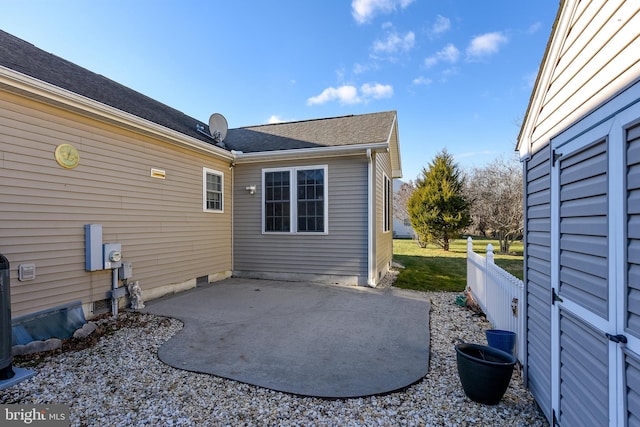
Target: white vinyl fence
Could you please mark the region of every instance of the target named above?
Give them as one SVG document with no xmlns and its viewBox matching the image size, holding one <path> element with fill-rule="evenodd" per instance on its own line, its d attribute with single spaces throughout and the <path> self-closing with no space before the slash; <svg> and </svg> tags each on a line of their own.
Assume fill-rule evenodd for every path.
<svg viewBox="0 0 640 427">
<path fill-rule="evenodd" d="M 515 355 L 523 366 L 525 362 L 524 297 L 524 286 L 523 281 L 510 274 L 495 264 L 492 244 L 487 244 L 486 258 L 474 252 L 472 246 L 472 239 L 470 236 L 467 240 L 467 288 L 475 301 L 487 316 L 487 320 L 491 323 L 494 329 L 511 331 L 516 333 Z"/>
</svg>

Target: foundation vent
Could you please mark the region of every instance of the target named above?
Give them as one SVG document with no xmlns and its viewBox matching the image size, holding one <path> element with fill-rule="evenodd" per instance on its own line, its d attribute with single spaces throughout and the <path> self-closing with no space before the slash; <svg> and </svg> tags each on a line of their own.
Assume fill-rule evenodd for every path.
<svg viewBox="0 0 640 427">
<path fill-rule="evenodd" d="M 105 299 L 103 300 L 94 301 L 93 303 L 93 307 L 92 312 L 94 315 L 98 315 L 110 312 L 111 310 L 111 300 L 109 299 Z"/>
</svg>

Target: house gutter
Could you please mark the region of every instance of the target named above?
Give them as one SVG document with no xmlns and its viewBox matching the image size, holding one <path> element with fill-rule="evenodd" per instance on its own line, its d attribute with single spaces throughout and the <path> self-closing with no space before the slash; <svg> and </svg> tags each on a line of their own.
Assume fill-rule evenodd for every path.
<svg viewBox="0 0 640 427">
<path fill-rule="evenodd" d="M 341 156 L 356 155 L 364 152 L 388 150 L 388 142 L 384 142 L 354 145 L 296 149 L 280 150 L 257 152 L 244 153 L 240 151 L 232 151 L 236 164 L 241 164 L 262 162 L 288 160 L 302 158 L 307 159 L 325 157 L 328 155 Z"/>
<path fill-rule="evenodd" d="M 212 154 L 227 160 L 233 160 L 233 155 L 229 151 L 181 133 L 126 112 L 67 90 L 10 69 L 0 65 L 0 88 L 12 93 L 64 109 L 87 117 L 105 122 L 139 133 L 152 137 L 186 148 L 206 154 Z"/>
</svg>

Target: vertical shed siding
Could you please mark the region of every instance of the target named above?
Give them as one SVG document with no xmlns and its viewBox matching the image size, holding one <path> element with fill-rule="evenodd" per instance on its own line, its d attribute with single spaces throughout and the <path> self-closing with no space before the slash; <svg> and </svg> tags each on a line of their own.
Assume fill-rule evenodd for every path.
<svg viewBox="0 0 640 427">
<path fill-rule="evenodd" d="M 608 271 L 609 267 L 608 262 L 608 162 L 606 141 L 602 141 L 572 154 L 568 158 L 560 160 L 560 262 L 562 267 L 560 271 L 560 292 L 572 300 L 603 318 L 608 319 Z"/>
<path fill-rule="evenodd" d="M 239 164 L 235 167 L 234 200 L 234 270 L 235 274 L 256 276 L 267 275 L 285 277 L 290 274 L 317 276 L 342 276 L 351 282 L 358 280 L 360 284 L 367 283 L 367 157 L 358 156 L 266 163 Z M 328 171 L 326 196 L 328 200 L 328 234 L 284 234 L 262 233 L 262 168 L 295 167 L 307 165 L 328 165 Z M 255 184 L 257 192 L 252 196 L 244 188 Z"/>
<path fill-rule="evenodd" d="M 534 143 L 544 143 L 550 138 L 607 99 L 614 93 L 624 87 L 640 73 L 640 58 L 637 54 L 640 49 L 640 39 L 636 30 L 640 25 L 640 3 L 634 1 L 610 0 L 604 2 L 581 0 L 579 4 L 568 35 L 564 43 L 550 83 L 531 138 Z"/>
<path fill-rule="evenodd" d="M 626 269 L 627 273 L 625 295 L 626 301 L 625 332 L 640 338 L 640 124 L 627 131 L 626 162 L 627 214 Z M 625 350 L 626 398 L 626 406 L 629 425 L 640 425 L 640 360 L 637 355 Z"/>
<path fill-rule="evenodd" d="M 380 152 L 375 155 L 376 173 L 375 186 L 376 202 L 375 229 L 377 234 L 376 241 L 376 281 L 381 279 L 388 270 L 392 259 L 393 245 L 393 229 L 386 232 L 384 230 L 384 210 L 385 206 L 384 193 L 385 184 L 384 175 L 392 181 L 392 176 L 390 154 L 387 152 Z"/>
<path fill-rule="evenodd" d="M 124 260 L 132 262 L 134 279 L 139 280 L 143 290 L 184 282 L 205 275 L 229 272 L 231 268 L 231 229 L 230 182 L 227 163 L 213 158 L 11 95 L 0 92 L 0 250 L 11 262 L 12 315 L 18 316 L 79 300 L 86 303 L 106 298 L 111 282 L 110 271 L 85 272 L 84 267 L 84 225 L 90 223 L 103 224 L 103 242 L 121 242 Z M 202 212 L 202 166 L 218 170 L 225 174 L 225 212 L 220 214 Z M 72 143 L 80 151 L 80 164 L 74 170 L 63 169 L 55 162 L 53 154 L 56 146 L 62 143 Z M 35 281 L 18 282 L 17 270 L 20 263 L 35 263 L 37 271 Z M 166 170 L 166 180 L 150 178 L 151 167 Z"/>
<path fill-rule="evenodd" d="M 566 311 L 561 311 L 560 320 L 560 419 L 561 425 L 576 426 L 605 426 L 609 424 L 608 373 L 608 341 L 606 337 Z"/>
<path fill-rule="evenodd" d="M 636 126 L 627 132 L 626 166 L 627 188 L 627 240 L 626 244 L 627 258 L 627 274 L 626 305 L 628 313 L 626 317 L 626 331 L 640 338 L 640 126 Z"/>
<path fill-rule="evenodd" d="M 640 360 L 637 355 L 625 352 L 625 368 L 626 390 L 626 405 L 628 424 L 630 426 L 635 426 L 640 425 Z"/>
<path fill-rule="evenodd" d="M 526 163 L 525 172 L 527 202 L 525 251 L 526 255 L 527 298 L 528 302 L 527 317 L 527 371 L 529 388 L 547 417 L 551 417 L 551 304 L 551 276 L 551 215 L 550 204 L 551 200 L 550 183 L 550 147 L 547 145 L 534 154 Z"/>
</svg>

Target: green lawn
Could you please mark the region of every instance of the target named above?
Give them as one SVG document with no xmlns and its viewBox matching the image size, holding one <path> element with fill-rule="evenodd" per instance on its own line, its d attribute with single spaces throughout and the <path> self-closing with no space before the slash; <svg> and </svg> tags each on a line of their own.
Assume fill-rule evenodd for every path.
<svg viewBox="0 0 640 427">
<path fill-rule="evenodd" d="M 421 248 L 412 240 L 395 239 L 394 244 L 394 260 L 404 266 L 399 275 L 394 285 L 401 288 L 425 291 L 445 291 L 462 292 L 466 286 L 466 239 L 455 240 L 451 242 L 449 251 L 445 251 L 433 245 Z M 523 275 L 523 247 L 522 242 L 515 242 L 510 248 L 514 255 L 495 254 L 495 263 L 515 276 L 522 279 Z M 495 249 L 499 247 L 498 241 L 484 238 L 476 237 L 473 241 L 474 252 L 486 256 L 486 245 L 491 243 Z"/>
</svg>

